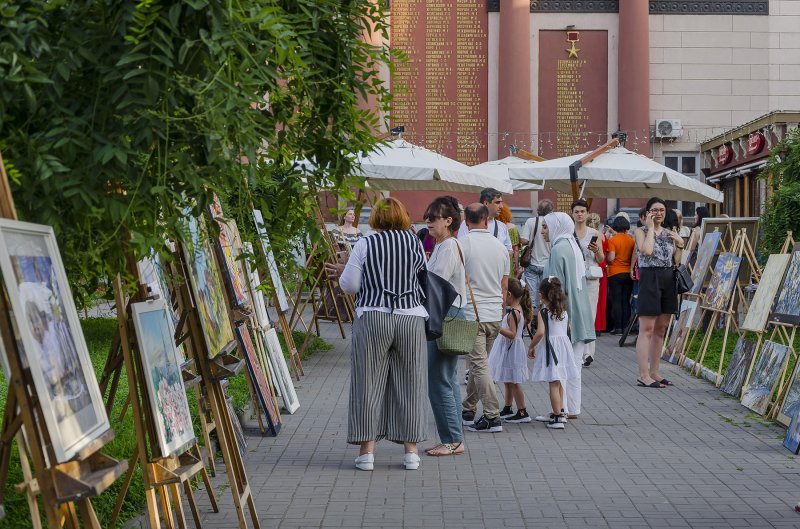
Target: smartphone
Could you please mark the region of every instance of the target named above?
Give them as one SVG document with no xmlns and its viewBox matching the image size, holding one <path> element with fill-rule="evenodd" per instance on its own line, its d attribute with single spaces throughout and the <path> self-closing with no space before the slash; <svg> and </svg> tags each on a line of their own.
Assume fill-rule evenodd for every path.
<svg viewBox="0 0 800 529">
<path fill-rule="evenodd" d="M 596 242 L 598 238 L 598 237 L 596 234 L 594 237 L 593 235 L 590 241 L 590 245 L 591 244 L 597 243 Z"/>
</svg>

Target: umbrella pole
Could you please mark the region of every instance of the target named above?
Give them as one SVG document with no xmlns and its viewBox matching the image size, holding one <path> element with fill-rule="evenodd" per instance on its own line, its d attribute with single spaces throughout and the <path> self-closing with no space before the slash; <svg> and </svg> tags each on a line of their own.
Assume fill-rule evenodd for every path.
<svg viewBox="0 0 800 529">
<path fill-rule="evenodd" d="M 581 192 L 578 180 L 578 170 L 584 165 L 592 161 L 597 157 L 606 152 L 620 145 L 618 138 L 613 138 L 613 139 L 589 153 L 579 160 L 571 164 L 569 168 L 570 172 L 570 176 L 573 198 L 573 200 L 577 200 L 580 198 Z"/>
</svg>

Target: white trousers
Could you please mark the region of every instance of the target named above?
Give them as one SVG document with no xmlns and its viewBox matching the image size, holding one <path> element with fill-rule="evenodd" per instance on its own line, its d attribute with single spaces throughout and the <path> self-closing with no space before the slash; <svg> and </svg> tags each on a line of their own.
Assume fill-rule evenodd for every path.
<svg viewBox="0 0 800 529">
<path fill-rule="evenodd" d="M 565 382 L 565 393 L 564 406 L 565 410 L 568 415 L 579 415 L 581 412 L 581 373 L 583 358 L 587 344 L 583 342 L 573 344 L 573 361 L 576 365 L 578 374 L 576 378 L 568 378 Z"/>
<path fill-rule="evenodd" d="M 587 280 L 586 284 L 587 284 L 589 303 L 591 308 L 592 322 L 592 327 L 593 329 L 598 309 L 600 282 L 599 280 Z M 582 359 L 584 362 L 588 356 L 595 357 L 596 342 L 594 341 L 587 344 L 582 355 Z"/>
</svg>

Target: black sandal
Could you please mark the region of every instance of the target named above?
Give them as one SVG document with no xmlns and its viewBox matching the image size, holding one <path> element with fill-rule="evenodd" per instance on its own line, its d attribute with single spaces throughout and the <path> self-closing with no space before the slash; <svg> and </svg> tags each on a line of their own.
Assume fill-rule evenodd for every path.
<svg viewBox="0 0 800 529">
<path fill-rule="evenodd" d="M 650 384 L 646 384 L 640 380 L 637 379 L 638 386 L 643 387 L 655 388 L 659 389 L 663 389 L 665 386 L 663 386 L 661 382 L 657 381 L 655 381 Z"/>
<path fill-rule="evenodd" d="M 665 378 L 659 381 L 659 382 L 665 386 L 674 386 L 673 382 Z"/>
</svg>

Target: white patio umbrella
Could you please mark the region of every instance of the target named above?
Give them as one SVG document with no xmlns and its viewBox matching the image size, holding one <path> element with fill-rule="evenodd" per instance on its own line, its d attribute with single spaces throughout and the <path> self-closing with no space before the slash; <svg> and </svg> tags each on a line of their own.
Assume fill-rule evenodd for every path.
<svg viewBox="0 0 800 529">
<path fill-rule="evenodd" d="M 497 179 L 510 181 L 514 190 L 527 191 L 542 190 L 543 186 L 525 180 L 532 175 L 530 170 L 537 162 L 531 160 L 527 160 L 516 156 L 509 156 L 502 159 L 486 162 L 470 167 L 474 171 Z"/>
<path fill-rule="evenodd" d="M 596 156 L 592 161 L 581 166 L 577 174 L 579 180 L 583 186 L 583 196 L 594 198 L 644 198 L 656 196 L 664 199 L 719 203 L 723 201 L 723 193 L 703 183 L 660 164 L 647 157 L 628 150 L 623 147 L 616 147 Z M 590 153 L 571 156 L 534 163 L 530 169 L 530 176 L 522 177 L 515 172 L 511 177 L 542 185 L 548 189 L 571 193 L 570 167 Z"/>
<path fill-rule="evenodd" d="M 361 168 L 361 176 L 365 177 L 370 188 L 378 190 L 393 191 L 417 190 L 478 192 L 490 186 L 505 194 L 513 194 L 513 186 L 509 180 L 495 178 L 476 172 L 473 168 L 430 150 L 412 144 L 402 139 L 397 139 L 385 145 L 381 145 L 368 155 L 358 158 Z"/>
</svg>

